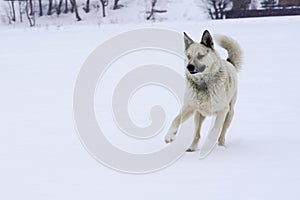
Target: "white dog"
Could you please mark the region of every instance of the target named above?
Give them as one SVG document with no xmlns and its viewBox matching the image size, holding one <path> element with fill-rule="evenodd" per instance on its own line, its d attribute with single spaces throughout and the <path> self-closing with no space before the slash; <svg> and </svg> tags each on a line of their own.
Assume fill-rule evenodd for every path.
<svg viewBox="0 0 300 200">
<path fill-rule="evenodd" d="M 199 142 L 201 125 L 206 116 L 216 115 L 216 119 L 210 134 L 221 136 L 218 139 L 218 145 L 225 145 L 225 134 L 232 120 L 234 112 L 234 106 L 237 96 L 237 71 L 241 68 L 242 54 L 240 47 L 234 40 L 228 37 L 220 35 L 215 35 L 214 38 L 219 45 L 228 51 L 228 59 L 223 61 L 215 50 L 213 40 L 209 32 L 205 29 L 200 43 L 194 41 L 184 32 L 185 53 L 186 57 L 185 61 L 186 87 L 184 103 L 180 113 L 175 118 L 165 138 L 165 142 L 169 143 L 175 140 L 175 137 L 180 124 L 194 114 L 195 126 L 195 136 L 192 144 L 187 151 L 195 151 Z"/>
</svg>

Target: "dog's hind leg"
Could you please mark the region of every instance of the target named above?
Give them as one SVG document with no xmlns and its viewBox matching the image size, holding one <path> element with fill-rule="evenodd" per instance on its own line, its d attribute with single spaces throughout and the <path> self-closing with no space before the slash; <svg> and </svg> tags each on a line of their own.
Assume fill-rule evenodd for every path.
<svg viewBox="0 0 300 200">
<path fill-rule="evenodd" d="M 205 118 L 206 117 L 202 116 L 198 111 L 194 113 L 196 114 L 194 116 L 195 128 L 195 134 L 194 139 L 191 146 L 190 147 L 187 151 L 188 152 L 192 152 L 196 150 L 197 148 L 200 137 L 200 132 L 202 124 Z"/>
<path fill-rule="evenodd" d="M 182 110 L 181 111 L 176 117 L 173 121 L 166 136 L 165 137 L 165 142 L 168 143 L 169 143 L 175 140 L 175 136 L 179 127 L 179 125 L 189 118 L 193 113 L 195 109 L 190 106 L 183 106 Z"/>
<path fill-rule="evenodd" d="M 218 145 L 221 146 L 225 146 L 225 137 L 227 130 L 231 123 L 234 113 L 234 102 L 233 100 L 230 104 L 228 113 L 227 113 L 223 126 L 221 134 L 218 140 Z"/>
<path fill-rule="evenodd" d="M 232 107 L 231 107 L 226 116 L 223 126 L 221 134 L 218 140 L 218 145 L 221 146 L 225 146 L 225 138 L 226 132 L 228 128 L 229 127 L 233 117 L 234 111 Z"/>
</svg>

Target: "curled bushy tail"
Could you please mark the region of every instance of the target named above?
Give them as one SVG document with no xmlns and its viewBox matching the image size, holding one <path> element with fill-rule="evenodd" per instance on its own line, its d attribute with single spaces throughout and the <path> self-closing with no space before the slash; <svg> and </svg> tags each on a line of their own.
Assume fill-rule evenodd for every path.
<svg viewBox="0 0 300 200">
<path fill-rule="evenodd" d="M 214 37 L 215 40 L 220 46 L 228 51 L 228 56 L 227 61 L 231 63 L 236 69 L 238 72 L 241 68 L 242 62 L 242 51 L 238 43 L 233 39 L 229 37 L 222 35 L 215 34 Z"/>
</svg>

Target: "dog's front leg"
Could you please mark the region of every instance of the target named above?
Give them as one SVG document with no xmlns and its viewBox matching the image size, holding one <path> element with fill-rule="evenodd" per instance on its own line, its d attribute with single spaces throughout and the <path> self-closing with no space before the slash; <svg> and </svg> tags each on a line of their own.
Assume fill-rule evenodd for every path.
<svg viewBox="0 0 300 200">
<path fill-rule="evenodd" d="M 187 151 L 187 152 L 191 152 L 195 151 L 198 145 L 198 144 L 200 137 L 200 130 L 203 122 L 205 118 L 205 117 L 198 112 L 196 111 L 195 115 L 194 113 L 195 129 L 195 134 L 194 139 L 191 145 Z"/>
<path fill-rule="evenodd" d="M 214 125 L 209 134 L 205 140 L 203 146 L 200 151 L 200 157 L 205 157 L 212 149 L 215 145 L 221 133 L 226 116 L 228 112 L 228 107 L 225 108 L 225 109 L 216 113 L 216 117 Z"/>
<path fill-rule="evenodd" d="M 192 106 L 189 106 L 185 105 L 181 110 L 181 111 L 176 117 L 173 121 L 166 136 L 165 137 L 165 142 L 168 143 L 169 143 L 175 140 L 175 136 L 179 127 L 180 124 L 182 123 L 186 120 L 193 114 L 194 110 Z"/>
</svg>

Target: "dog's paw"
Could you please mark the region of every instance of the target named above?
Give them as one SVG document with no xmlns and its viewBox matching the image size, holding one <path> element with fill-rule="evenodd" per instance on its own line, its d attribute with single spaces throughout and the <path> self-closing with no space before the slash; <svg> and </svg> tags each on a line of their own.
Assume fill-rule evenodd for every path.
<svg viewBox="0 0 300 200">
<path fill-rule="evenodd" d="M 174 141 L 175 140 L 176 132 L 174 133 L 168 133 L 165 137 L 165 141 L 166 143 L 170 143 Z"/>
<path fill-rule="evenodd" d="M 219 140 L 218 143 L 219 146 L 221 146 L 225 147 L 225 140 Z"/>
<path fill-rule="evenodd" d="M 188 152 L 193 152 L 197 150 L 197 145 L 192 145 L 185 151 Z"/>
<path fill-rule="evenodd" d="M 197 149 L 191 148 L 190 148 L 185 151 L 187 152 L 193 152 Z"/>
</svg>

